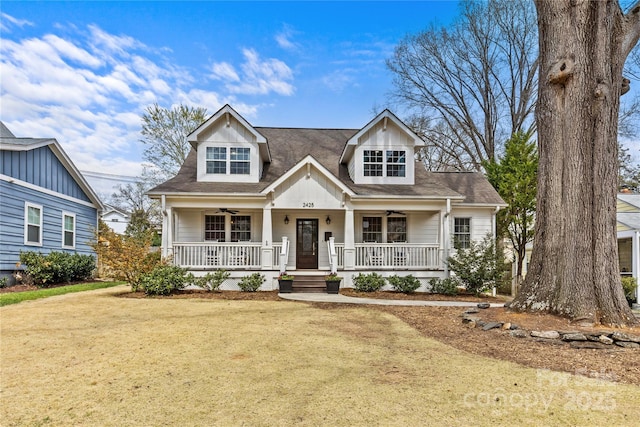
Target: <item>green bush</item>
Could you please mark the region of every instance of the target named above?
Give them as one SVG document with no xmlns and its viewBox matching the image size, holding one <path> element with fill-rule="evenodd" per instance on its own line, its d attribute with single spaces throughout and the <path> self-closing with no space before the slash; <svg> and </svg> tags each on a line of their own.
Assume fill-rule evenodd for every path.
<svg viewBox="0 0 640 427">
<path fill-rule="evenodd" d="M 353 276 L 353 280 L 355 289 L 361 292 L 373 292 L 378 291 L 386 284 L 385 278 L 377 273 L 373 272 L 372 273 L 366 274 L 359 273 L 357 276 Z"/>
<path fill-rule="evenodd" d="M 430 290 L 431 293 L 446 295 L 455 295 L 458 293 L 458 289 L 459 283 L 457 279 L 453 277 L 441 279 L 437 278 L 433 278 L 429 280 Z"/>
<path fill-rule="evenodd" d="M 72 254 L 67 252 L 51 252 L 47 255 L 37 252 L 29 251 L 20 253 L 20 262 L 26 266 L 25 273 L 30 276 L 36 286 L 41 287 L 49 286 L 60 283 L 66 283 L 83 280 L 91 278 L 95 269 L 95 258 L 91 255 Z"/>
<path fill-rule="evenodd" d="M 388 276 L 387 280 L 394 290 L 400 292 L 407 294 L 415 292 L 420 286 L 420 281 L 412 275 L 409 275 L 402 277 L 395 275 L 393 275 L 389 277 Z"/>
<path fill-rule="evenodd" d="M 243 277 L 240 281 L 238 285 L 243 292 L 256 292 L 265 281 L 266 281 L 265 276 L 259 273 L 254 273 L 250 275 Z"/>
<path fill-rule="evenodd" d="M 230 277 L 230 273 L 223 269 L 219 269 L 212 273 L 208 273 L 201 277 L 193 277 L 192 282 L 194 285 L 199 287 L 208 291 L 218 291 L 223 282 Z"/>
<path fill-rule="evenodd" d="M 455 273 L 456 276 L 467 290 L 477 295 L 488 290 L 494 286 L 498 286 L 502 277 L 503 265 L 503 257 L 500 251 L 496 249 L 495 243 L 489 234 L 480 243 L 471 241 L 468 249 L 461 248 L 452 256 L 448 258 L 447 262 L 451 271 Z"/>
<path fill-rule="evenodd" d="M 636 278 L 632 277 L 622 277 L 622 285 L 624 290 L 625 296 L 627 300 L 630 304 L 636 302 L 636 296 L 637 282 Z"/>
<path fill-rule="evenodd" d="M 148 295 L 167 295 L 176 290 L 180 290 L 184 288 L 190 280 L 190 276 L 185 268 L 167 264 L 163 264 L 156 267 L 148 273 L 143 273 L 140 277 L 140 288 Z"/>
</svg>

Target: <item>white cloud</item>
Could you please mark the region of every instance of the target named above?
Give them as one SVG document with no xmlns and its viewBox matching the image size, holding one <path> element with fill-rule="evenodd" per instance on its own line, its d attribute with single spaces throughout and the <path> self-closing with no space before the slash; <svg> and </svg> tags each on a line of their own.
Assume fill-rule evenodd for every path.
<svg viewBox="0 0 640 427">
<path fill-rule="evenodd" d="M 225 62 L 214 63 L 212 67 L 213 71 L 212 78 L 223 81 L 227 90 L 231 93 L 237 94 L 260 95 L 266 95 L 272 92 L 286 96 L 290 96 L 294 93 L 295 89 L 291 82 L 293 79 L 293 72 L 283 61 L 273 58 L 262 60 L 257 52 L 252 49 L 243 49 L 244 62 L 240 65 L 241 73 L 238 73 L 233 66 Z"/>
<path fill-rule="evenodd" d="M 274 38 L 279 46 L 283 49 L 288 50 L 292 50 L 294 51 L 299 49 L 299 45 L 291 39 L 299 32 L 294 30 L 290 25 L 285 24 L 280 32 L 276 34 Z"/>
<path fill-rule="evenodd" d="M 96 25 L 83 29 L 57 27 L 60 34 L 48 34 L 32 38 L 4 38 L 0 46 L 0 65 L 2 72 L 0 95 L 3 122 L 19 137 L 52 137 L 58 140 L 77 166 L 82 170 L 107 171 L 111 173 L 131 175 L 141 172 L 143 146 L 140 141 L 141 114 L 148 105 L 156 102 L 165 106 L 184 101 L 192 105 L 218 109 L 225 97 L 207 88 L 196 88 L 192 85 L 203 80 L 201 76 L 194 77 L 190 71 L 172 63 L 165 57 L 167 49 L 152 49 L 130 36 L 109 34 Z"/>
<path fill-rule="evenodd" d="M 23 28 L 25 26 L 35 26 L 32 22 L 25 19 L 19 19 L 5 13 L 0 13 L 0 31 L 5 32 L 11 32 L 12 28 L 15 27 Z"/>
</svg>

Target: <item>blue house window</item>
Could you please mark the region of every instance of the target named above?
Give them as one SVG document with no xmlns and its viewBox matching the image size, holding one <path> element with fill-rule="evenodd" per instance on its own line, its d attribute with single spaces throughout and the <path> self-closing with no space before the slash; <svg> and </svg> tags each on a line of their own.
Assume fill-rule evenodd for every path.
<svg viewBox="0 0 640 427">
<path fill-rule="evenodd" d="M 42 206 L 33 204 L 26 202 L 25 205 L 25 214 L 24 237 L 24 244 L 29 245 L 42 246 L 42 226 L 43 222 L 42 213 Z"/>
<path fill-rule="evenodd" d="M 75 248 L 75 225 L 76 221 L 75 214 L 63 213 L 63 226 L 62 235 L 63 237 L 62 246 L 66 248 Z"/>
</svg>

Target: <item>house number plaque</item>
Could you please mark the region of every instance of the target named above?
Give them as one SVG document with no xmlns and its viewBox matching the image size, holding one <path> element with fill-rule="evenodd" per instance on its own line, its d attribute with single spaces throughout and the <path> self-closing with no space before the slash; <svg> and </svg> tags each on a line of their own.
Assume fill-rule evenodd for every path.
<svg viewBox="0 0 640 427">
<path fill-rule="evenodd" d="M 314 207 L 314 203 L 312 202 L 303 202 L 303 206 L 301 207 L 306 208 L 312 208 Z"/>
</svg>

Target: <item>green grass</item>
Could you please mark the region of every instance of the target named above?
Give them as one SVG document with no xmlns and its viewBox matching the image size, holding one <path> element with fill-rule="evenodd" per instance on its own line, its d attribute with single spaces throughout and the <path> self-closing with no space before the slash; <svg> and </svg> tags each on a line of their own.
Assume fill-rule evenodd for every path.
<svg viewBox="0 0 640 427">
<path fill-rule="evenodd" d="M 23 301 L 32 300 L 70 293 L 79 292 L 98 289 L 107 288 L 123 284 L 125 282 L 93 282 L 91 283 L 87 283 L 64 286 L 52 288 L 45 288 L 32 291 L 19 292 L 15 292 L 0 294 L 0 307 L 18 303 Z"/>
</svg>

